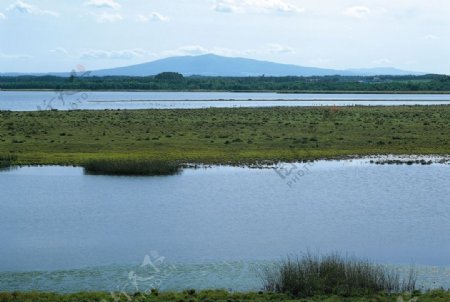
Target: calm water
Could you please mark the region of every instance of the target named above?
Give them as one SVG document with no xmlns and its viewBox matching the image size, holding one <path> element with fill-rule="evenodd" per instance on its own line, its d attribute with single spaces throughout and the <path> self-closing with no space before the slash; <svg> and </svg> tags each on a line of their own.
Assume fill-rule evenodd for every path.
<svg viewBox="0 0 450 302">
<path fill-rule="evenodd" d="M 27 91 L 0 91 L 0 110 L 25 111 L 32 111 L 52 108 L 61 110 L 76 109 L 159 109 L 225 107 L 259 107 L 282 106 L 329 106 L 334 105 L 339 106 L 362 105 L 417 105 L 450 104 L 450 95 L 430 94 L 426 95 L 414 94 L 288 94 L 266 93 L 200 92 L 83 92 Z"/>
<path fill-rule="evenodd" d="M 164 177 L 117 177 L 84 175 L 82 169 L 67 167 L 30 167 L 0 172 L 0 290 L 29 289 L 68 291 L 87 290 L 109 290 L 119 286 L 135 287 L 133 280 L 141 287 L 157 280 L 164 289 L 227 287 L 238 290 L 259 289 L 260 283 L 256 272 L 262 263 L 305 250 L 339 251 L 406 269 L 411 262 L 421 268 L 421 285 L 450 287 L 450 165 L 444 164 L 401 166 L 368 164 L 366 159 L 349 161 L 322 161 L 307 165 L 297 164 L 292 171 L 302 171 L 294 182 L 293 172 L 283 179 L 274 169 L 254 169 L 231 167 L 217 167 L 206 169 L 187 169 L 180 175 Z M 158 271 L 148 272 L 156 266 Z"/>
</svg>

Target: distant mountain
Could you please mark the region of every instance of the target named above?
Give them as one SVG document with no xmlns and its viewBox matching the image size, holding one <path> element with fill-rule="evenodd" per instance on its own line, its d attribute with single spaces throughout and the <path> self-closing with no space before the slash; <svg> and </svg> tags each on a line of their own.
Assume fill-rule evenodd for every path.
<svg viewBox="0 0 450 302">
<path fill-rule="evenodd" d="M 335 70 L 295 66 L 297 65 L 289 65 L 251 59 L 226 57 L 210 54 L 206 54 L 208 55 L 172 57 L 159 60 L 147 63 L 118 68 L 94 71 L 92 75 L 126 75 L 141 76 L 152 75 L 167 71 L 179 72 L 184 75 L 217 76 L 259 76 L 263 75 L 272 76 L 285 76 L 290 75 L 294 76 L 321 75 L 337 74 Z"/>
<path fill-rule="evenodd" d="M 192 75 L 209 76 L 259 76 L 263 75 L 270 76 L 314 76 L 337 75 L 358 75 L 362 76 L 383 75 L 419 75 L 424 73 L 399 70 L 394 68 L 377 68 L 359 69 L 339 70 L 308 67 L 242 58 L 225 57 L 212 54 L 195 56 L 186 56 L 172 57 L 141 64 L 117 68 L 93 71 L 91 75 L 101 76 L 112 75 L 135 76 L 144 76 L 153 75 L 167 71 L 178 72 L 186 76 Z"/>
<path fill-rule="evenodd" d="M 146 63 L 122 67 L 92 71 L 90 75 L 95 76 L 149 76 L 168 71 L 181 73 L 186 76 L 194 75 L 205 76 L 259 76 L 263 75 L 270 76 L 324 76 L 328 75 L 361 76 L 390 75 L 422 75 L 422 73 L 401 70 L 393 68 L 379 68 L 357 69 L 339 70 L 308 67 L 243 58 L 227 57 L 211 54 L 195 56 L 185 56 L 171 57 Z M 50 75 L 68 76 L 68 73 L 46 73 Z"/>
</svg>

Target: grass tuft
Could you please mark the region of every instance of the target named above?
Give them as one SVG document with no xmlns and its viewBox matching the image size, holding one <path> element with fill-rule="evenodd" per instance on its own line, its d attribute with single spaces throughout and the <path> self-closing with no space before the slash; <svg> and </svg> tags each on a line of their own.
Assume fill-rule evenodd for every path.
<svg viewBox="0 0 450 302">
<path fill-rule="evenodd" d="M 13 155 L 1 155 L 0 153 L 0 169 L 3 169 L 11 167 L 17 159 L 17 156 Z"/>
<path fill-rule="evenodd" d="M 157 175 L 171 175 L 179 173 L 181 171 L 181 167 L 178 163 L 174 162 L 160 160 L 134 159 L 97 159 L 86 161 L 83 165 L 86 174 L 109 175 L 144 175 L 148 176 Z"/>
<path fill-rule="evenodd" d="M 289 294 L 295 297 L 310 297 L 318 295 L 337 295 L 347 297 L 351 296 L 368 295 L 384 292 L 390 293 L 413 292 L 416 286 L 416 272 L 412 269 L 406 278 L 401 278 L 398 272 L 380 265 L 373 264 L 367 260 L 360 260 L 343 257 L 338 254 L 332 254 L 321 256 L 307 253 L 301 257 L 294 258 L 290 257 L 274 266 L 264 268 L 262 276 L 265 290 L 272 292 Z"/>
</svg>

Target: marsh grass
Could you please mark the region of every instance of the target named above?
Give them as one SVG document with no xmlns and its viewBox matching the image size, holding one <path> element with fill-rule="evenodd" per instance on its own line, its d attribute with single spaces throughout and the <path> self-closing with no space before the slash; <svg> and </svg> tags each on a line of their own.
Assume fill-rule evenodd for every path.
<svg viewBox="0 0 450 302">
<path fill-rule="evenodd" d="M 181 166 L 175 162 L 159 160 L 135 159 L 97 159 L 86 161 L 83 165 L 86 174 L 103 175 L 144 175 L 148 176 L 157 175 L 173 175 L 179 173 L 181 170 Z"/>
<path fill-rule="evenodd" d="M 321 256 L 308 253 L 304 255 L 296 258 L 290 257 L 279 263 L 273 266 L 267 267 L 263 270 L 262 275 L 265 290 L 272 292 L 289 294 L 297 297 L 311 297 L 317 295 L 328 295 L 353 296 L 373 294 L 382 292 L 391 293 L 411 292 L 415 291 L 417 275 L 414 269 L 411 270 L 408 276 L 402 278 L 396 270 L 387 268 L 383 266 L 374 264 L 366 260 L 355 259 L 341 256 L 338 254 L 332 254 Z"/>
<path fill-rule="evenodd" d="M 263 161 L 291 161 L 338 158 L 349 156 L 391 154 L 445 155 L 450 153 L 450 105 L 442 106 L 306 107 L 236 108 L 125 110 L 40 111 L 32 112 L 0 112 L 0 154 L 20 153 L 19 164 L 48 164 L 79 165 L 88 160 L 99 158 L 142 158 L 202 164 L 251 164 Z"/>
<path fill-rule="evenodd" d="M 0 153 L 0 169 L 5 169 L 11 167 L 17 159 L 17 156 L 13 155 L 1 155 Z"/>
</svg>

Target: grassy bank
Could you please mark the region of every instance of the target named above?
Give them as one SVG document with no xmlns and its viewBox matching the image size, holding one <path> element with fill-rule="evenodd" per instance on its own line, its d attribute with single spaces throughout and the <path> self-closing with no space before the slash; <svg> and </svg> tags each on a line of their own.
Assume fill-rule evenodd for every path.
<svg viewBox="0 0 450 302">
<path fill-rule="evenodd" d="M 142 110 L 66 111 L 0 112 L 0 154 L 16 154 L 18 164 L 70 164 L 81 165 L 93 160 L 104 160 L 111 161 L 128 159 L 188 163 L 216 163 L 227 164 L 252 163 L 264 161 L 292 161 L 302 159 L 330 158 L 351 155 L 400 154 L 450 154 L 450 106 L 400 106 L 396 107 L 301 107 L 204 109 L 182 110 Z"/>
<path fill-rule="evenodd" d="M 90 292 L 70 294 L 41 293 L 37 292 L 25 293 L 26 292 L 0 293 L 0 302 L 29 302 L 33 301 L 50 302 L 104 302 L 108 301 L 115 302 L 119 301 L 128 302 L 153 301 L 157 302 L 161 301 L 174 302 L 209 302 L 216 301 L 227 302 L 250 301 L 260 302 L 267 301 L 291 301 L 314 302 L 318 301 L 335 302 L 446 302 L 450 301 L 450 291 L 437 290 L 424 293 L 417 292 L 413 294 L 389 294 L 383 293 L 353 297 L 344 297 L 333 295 L 322 295 L 306 298 L 296 298 L 286 294 L 264 293 L 230 293 L 226 291 L 206 291 L 196 292 L 191 290 L 182 292 L 166 292 L 160 293 L 127 295 L 118 293 L 113 294 L 107 293 L 98 293 Z"/>
</svg>

